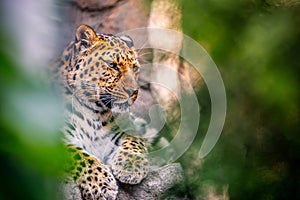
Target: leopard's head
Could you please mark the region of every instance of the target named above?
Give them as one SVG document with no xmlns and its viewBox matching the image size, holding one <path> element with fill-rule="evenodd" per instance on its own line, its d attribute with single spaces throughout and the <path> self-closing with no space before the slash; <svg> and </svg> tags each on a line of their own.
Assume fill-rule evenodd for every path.
<svg viewBox="0 0 300 200">
<path fill-rule="evenodd" d="M 128 36 L 116 36 L 108 34 L 98 34 L 90 27 L 86 25 L 81 25 L 76 32 L 75 41 L 71 42 L 65 51 L 62 58 L 66 65 L 63 70 L 63 74 L 67 81 L 67 86 L 72 94 L 81 102 L 94 109 L 99 109 L 100 107 L 108 109 L 118 108 L 121 110 L 126 110 L 137 98 L 139 86 L 137 82 L 140 66 L 140 65 L 137 59 L 137 54 L 134 49 L 132 39 Z"/>
</svg>

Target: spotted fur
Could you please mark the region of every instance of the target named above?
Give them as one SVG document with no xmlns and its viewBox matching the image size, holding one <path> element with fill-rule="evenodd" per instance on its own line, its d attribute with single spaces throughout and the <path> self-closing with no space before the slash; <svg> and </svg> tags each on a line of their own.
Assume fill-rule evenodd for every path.
<svg viewBox="0 0 300 200">
<path fill-rule="evenodd" d="M 134 49 L 132 39 L 127 36 L 117 36 L 106 34 L 96 34 L 92 28 L 86 25 L 82 25 L 76 30 L 75 40 L 68 45 L 61 56 L 58 72 L 64 90 L 65 110 L 65 125 L 63 129 L 65 143 L 68 144 L 68 148 L 73 161 L 68 171 L 81 189 L 83 199 L 116 199 L 118 191 L 118 181 L 129 184 L 137 184 L 146 176 L 148 171 L 147 150 L 142 138 L 131 136 L 129 132 L 124 132 L 117 124 L 115 118 L 122 112 L 128 112 L 129 106 L 133 104 L 138 94 L 138 86 L 137 82 L 140 66 L 137 60 L 137 55 Z"/>
</svg>

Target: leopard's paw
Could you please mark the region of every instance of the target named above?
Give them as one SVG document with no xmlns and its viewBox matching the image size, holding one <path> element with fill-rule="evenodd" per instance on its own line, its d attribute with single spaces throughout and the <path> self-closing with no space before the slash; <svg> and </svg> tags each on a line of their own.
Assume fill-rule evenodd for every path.
<svg viewBox="0 0 300 200">
<path fill-rule="evenodd" d="M 106 182 L 104 177 L 103 182 L 99 183 L 100 182 L 96 181 L 95 180 L 95 177 L 93 177 L 94 180 L 91 181 L 87 181 L 87 183 L 84 183 L 80 184 L 81 193 L 84 200 L 115 200 L 117 196 L 117 190 L 118 190 L 115 183 L 112 184 L 111 182 L 107 183 L 107 180 Z"/>
<path fill-rule="evenodd" d="M 108 167 L 101 163 L 97 160 L 93 160 L 90 156 L 85 169 L 84 167 L 82 172 L 83 172 L 79 178 L 78 176 L 78 182 L 80 186 L 83 198 L 85 199 L 92 200 L 100 199 L 107 200 L 112 200 L 116 199 L 118 191 L 118 187 L 116 181 Z"/>
<path fill-rule="evenodd" d="M 117 196 L 118 190 L 117 183 L 113 175 L 108 167 L 95 157 L 82 150 L 77 148 L 73 148 L 74 151 L 73 154 L 74 161 L 72 169 L 70 172 L 79 188 L 80 188 L 83 199 L 88 200 L 115 200 Z"/>
<path fill-rule="evenodd" d="M 112 172 L 117 179 L 123 183 L 132 184 L 138 184 L 146 177 L 149 170 L 149 166 L 147 156 L 146 150 L 142 140 L 138 138 L 133 139 L 128 137 L 122 142 L 122 146 L 118 150 L 114 156 L 111 164 L 111 168 Z"/>
</svg>

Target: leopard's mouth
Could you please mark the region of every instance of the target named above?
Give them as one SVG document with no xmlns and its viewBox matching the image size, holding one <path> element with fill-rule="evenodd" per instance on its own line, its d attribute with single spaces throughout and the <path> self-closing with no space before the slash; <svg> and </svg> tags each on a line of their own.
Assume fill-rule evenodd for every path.
<svg viewBox="0 0 300 200">
<path fill-rule="evenodd" d="M 113 104 L 112 108 L 110 109 L 114 112 L 112 113 L 123 113 L 128 112 L 130 107 L 128 103 L 127 102 L 125 103 L 117 103 Z"/>
<path fill-rule="evenodd" d="M 100 96 L 100 100 L 104 106 L 110 109 L 112 108 L 113 100 L 114 99 L 109 96 L 104 96 L 106 97 Z"/>
<path fill-rule="evenodd" d="M 132 103 L 133 102 L 129 99 L 120 99 L 112 95 L 106 94 L 105 95 L 101 95 L 100 98 L 101 104 L 107 108 L 112 110 L 113 109 L 117 109 L 121 111 L 127 111 L 130 106 Z"/>
</svg>

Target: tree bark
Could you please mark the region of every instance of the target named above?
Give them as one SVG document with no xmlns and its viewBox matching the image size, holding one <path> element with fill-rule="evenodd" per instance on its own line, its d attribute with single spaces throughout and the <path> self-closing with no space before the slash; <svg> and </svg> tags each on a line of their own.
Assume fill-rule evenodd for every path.
<svg viewBox="0 0 300 200">
<path fill-rule="evenodd" d="M 173 163 L 159 168 L 153 169 L 148 175 L 140 184 L 136 185 L 131 185 L 119 183 L 119 192 L 117 198 L 119 200 L 152 200 L 161 199 L 162 195 L 169 189 L 176 184 L 179 184 L 183 179 L 183 174 L 181 166 L 177 163 Z M 67 183 L 62 183 L 62 189 L 61 193 L 63 194 L 63 198 L 67 200 L 83 200 L 81 196 L 80 188 L 76 184 L 74 181 L 69 178 L 68 179 Z M 172 199 L 176 199 L 176 197 L 172 197 Z"/>
</svg>

